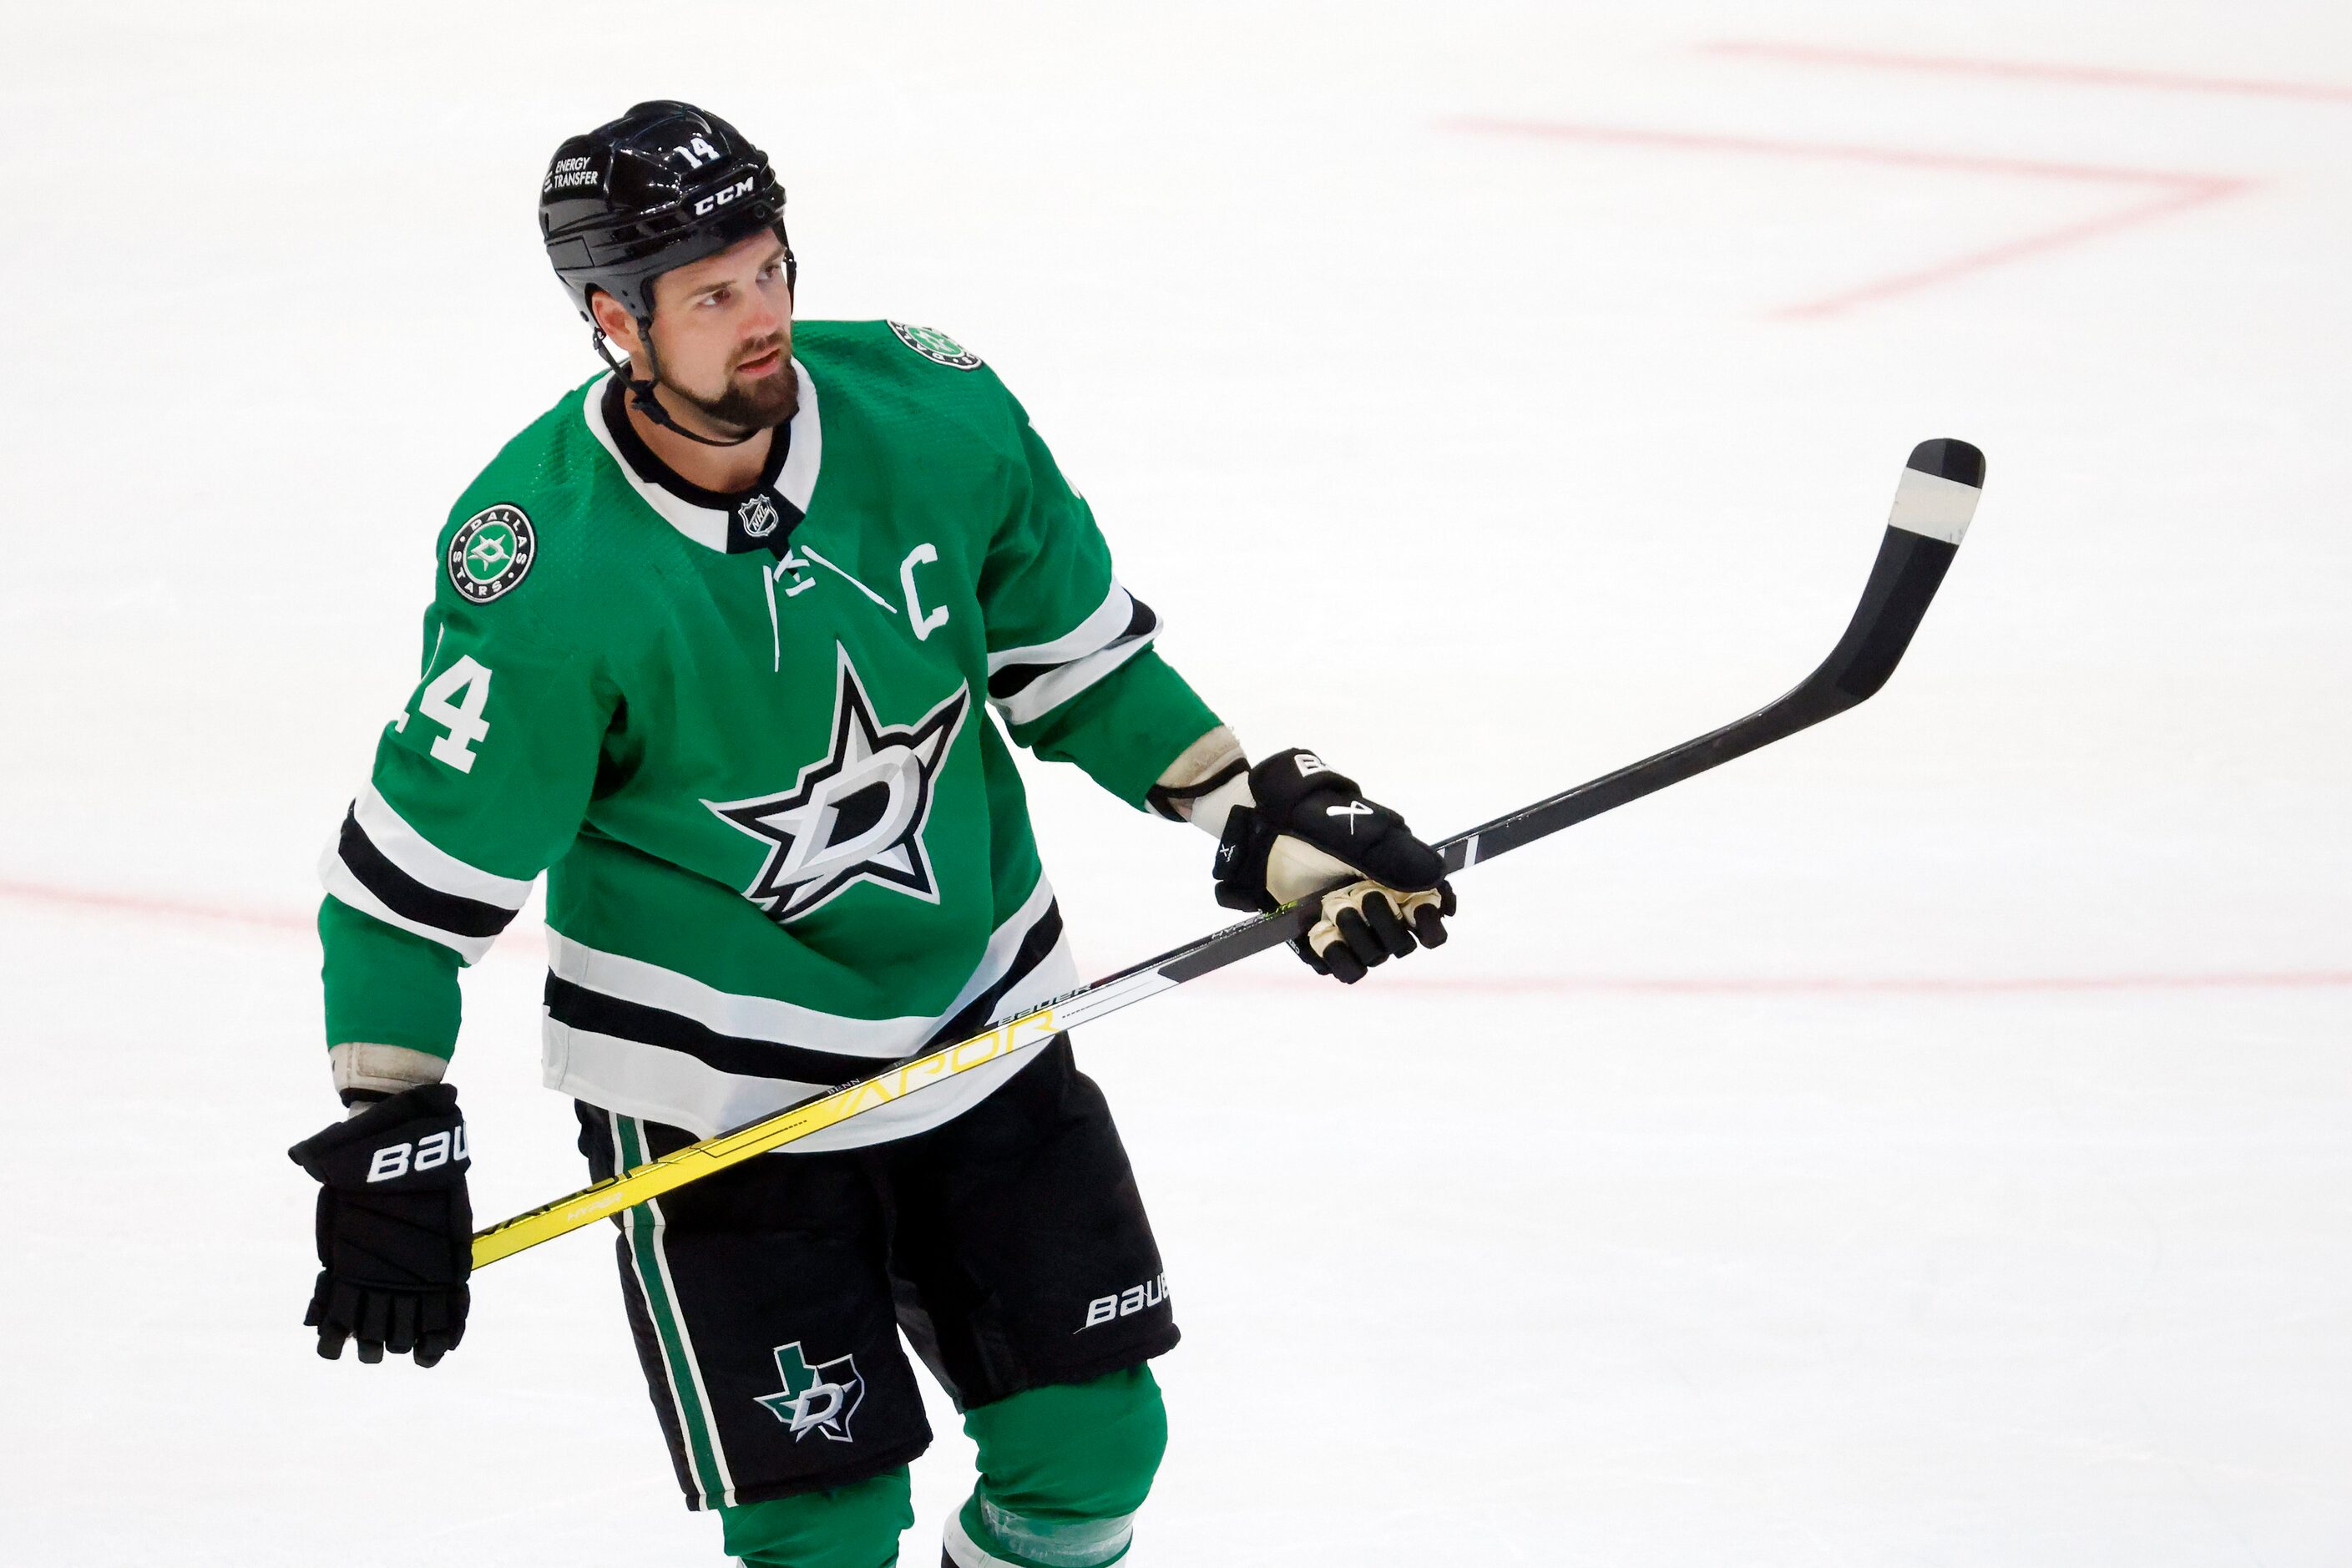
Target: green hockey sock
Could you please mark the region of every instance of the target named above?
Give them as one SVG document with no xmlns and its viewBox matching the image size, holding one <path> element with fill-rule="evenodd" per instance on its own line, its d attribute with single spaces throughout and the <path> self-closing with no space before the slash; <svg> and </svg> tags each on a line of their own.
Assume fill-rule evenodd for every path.
<svg viewBox="0 0 2352 1568">
<path fill-rule="evenodd" d="M 807 1492 L 782 1499 L 719 1508 L 726 1551 L 751 1568 L 889 1568 L 898 1562 L 898 1536 L 913 1523 L 908 1471 L 904 1468 L 837 1489 Z"/>
<path fill-rule="evenodd" d="M 1166 1419 L 1159 1390 L 1148 1366 L 1139 1365 L 1083 1384 L 1038 1387 L 966 1413 L 965 1426 L 979 1446 L 980 1482 L 947 1531 L 947 1552 L 957 1568 L 1099 1568 L 1124 1556 L 1132 1535 L 1134 1516 L 1147 1496 L 1166 1443 Z"/>
</svg>

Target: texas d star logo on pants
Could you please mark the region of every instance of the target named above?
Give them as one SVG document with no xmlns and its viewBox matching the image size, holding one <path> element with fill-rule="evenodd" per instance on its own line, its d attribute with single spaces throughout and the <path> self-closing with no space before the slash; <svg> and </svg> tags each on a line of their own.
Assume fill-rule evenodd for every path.
<svg viewBox="0 0 2352 1568">
<path fill-rule="evenodd" d="M 761 1396 L 756 1400 L 789 1426 L 796 1443 L 815 1430 L 832 1441 L 853 1441 L 850 1422 L 862 1400 L 863 1385 L 850 1355 L 812 1365 L 803 1354 L 801 1341 L 774 1348 L 773 1352 L 783 1385 L 782 1393 Z"/>
</svg>

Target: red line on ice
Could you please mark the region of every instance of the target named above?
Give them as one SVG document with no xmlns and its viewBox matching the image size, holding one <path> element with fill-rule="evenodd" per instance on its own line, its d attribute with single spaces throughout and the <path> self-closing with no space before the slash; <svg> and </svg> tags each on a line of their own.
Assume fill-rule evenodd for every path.
<svg viewBox="0 0 2352 1568">
<path fill-rule="evenodd" d="M 121 914 L 152 921 L 221 926 L 307 935 L 316 931 L 315 915 L 158 897 L 121 894 L 0 878 L 0 900 L 90 913 Z M 536 927 L 533 922 L 519 921 L 508 928 L 508 935 L 528 937 Z M 509 949 L 492 949 L 493 958 Z"/>
<path fill-rule="evenodd" d="M 1895 166 L 2109 184 L 2123 183 L 2178 187 L 2207 177 L 2164 171 L 1840 143 L 1826 143 L 1751 136 L 1675 132 L 1573 122 L 1458 116 L 1445 122 L 1454 129 L 1547 139 L 1865 163 Z"/>
<path fill-rule="evenodd" d="M 1706 995 L 1985 995 L 2242 989 L 2326 989 L 2352 987 L 2352 972 L 2291 971 L 1990 976 L 1786 976 L 1413 975 L 1409 973 L 1366 982 L 1389 990 L 1420 994 Z M 1252 973 L 1236 977 L 1245 984 L 1306 990 L 1330 984 L 1303 972 L 1295 976 Z"/>
<path fill-rule="evenodd" d="M 195 921 L 289 931 L 308 931 L 315 928 L 311 917 L 281 911 L 247 909 L 153 897 L 124 895 L 9 879 L 0 879 L 0 897 L 18 902 L 82 910 L 129 914 L 145 918 Z"/>
<path fill-rule="evenodd" d="M 2224 197 L 2246 187 L 2242 182 L 2215 179 L 2122 209 L 2039 233 L 1777 310 L 1774 314 L 1790 319 L 1817 318 L 1835 314 L 1857 305 L 1914 290 L 2081 242 Z"/>
<path fill-rule="evenodd" d="M 1759 41 L 1727 40 L 1701 46 L 1701 52 L 1794 64 L 1852 67 L 1991 77 L 2105 87 L 2141 88 L 2169 91 L 2302 100 L 2326 102 L 2352 102 L 2352 87 L 2283 80 L 2202 76 L 2184 73 L 1940 56 L 1893 53 Z"/>
<path fill-rule="evenodd" d="M 1943 172 L 2157 189 L 2160 194 L 2119 209 L 1782 308 L 1772 313 L 1792 319 L 1819 318 L 2079 243 L 2251 189 L 2252 182 L 2230 177 L 2180 172 L 1718 134 L 1678 132 L 1562 122 L 1459 117 L 1445 123 L 1456 130 L 1549 140 L 1851 163 Z"/>
</svg>

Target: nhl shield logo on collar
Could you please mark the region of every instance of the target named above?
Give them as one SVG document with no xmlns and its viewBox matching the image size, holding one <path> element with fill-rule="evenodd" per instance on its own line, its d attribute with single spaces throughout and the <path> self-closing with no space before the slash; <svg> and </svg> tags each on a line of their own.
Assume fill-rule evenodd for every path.
<svg viewBox="0 0 2352 1568">
<path fill-rule="evenodd" d="M 500 502 L 477 513 L 459 527 L 450 541 L 445 563 L 453 586 L 468 601 L 482 605 L 499 597 L 520 584 L 535 559 L 535 537 L 530 522 L 520 508 Z"/>
<path fill-rule="evenodd" d="M 763 539 L 774 531 L 781 521 L 781 512 L 766 493 L 757 493 L 740 503 L 736 510 L 743 533 L 752 540 Z"/>
</svg>

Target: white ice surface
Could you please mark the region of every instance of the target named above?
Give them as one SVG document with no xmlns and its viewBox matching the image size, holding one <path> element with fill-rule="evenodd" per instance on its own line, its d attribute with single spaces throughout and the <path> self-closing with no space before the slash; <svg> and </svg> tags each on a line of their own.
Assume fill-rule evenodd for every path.
<svg viewBox="0 0 2352 1568">
<path fill-rule="evenodd" d="M 1456 944 L 1339 994 L 1275 955 L 1097 1026 L 1081 1048 L 1114 1098 L 1167 1254 L 1186 1343 L 1161 1363 L 1175 1437 L 1132 1562 L 1170 1564 L 2340 1564 L 2352 1561 L 2352 743 L 2347 743 L 2352 21 L 2339 4 L 1619 6 L 13 5 L 5 17 L 0 636 L 0 939 L 8 1031 L 0 1162 L 12 1236 L 0 1300 L 0 1561 L 35 1565 L 714 1563 L 715 1527 L 680 1512 L 621 1321 L 606 1239 L 569 1237 L 482 1275 L 467 1345 L 436 1372 L 318 1362 L 296 1321 L 310 1282 L 309 1186 L 280 1152 L 331 1113 L 317 1027 L 311 866 L 412 671 L 436 527 L 494 447 L 593 366 L 538 253 L 530 203 L 552 143 L 646 95 L 705 100 L 776 153 L 813 317 L 887 315 L 946 328 L 1000 367 L 1111 531 L 1123 577 L 1169 619 L 1164 648 L 1256 748 L 1309 743 L 1444 832 L 1717 724 L 1795 679 L 1843 623 L 1913 441 L 1958 435 L 1990 454 L 1987 497 L 1943 597 L 1888 691 L 1851 717 L 1465 878 Z M 1034 768 L 1043 843 L 1090 972 L 1207 929 L 1202 842 Z M 487 1218 L 576 1184 L 568 1110 L 536 1088 L 537 931 L 517 931 L 470 980 L 460 1061 Z M 1800 63 L 1706 48 L 1733 39 L 2332 87 L 2334 96 Z M 927 1565 L 971 1456 L 942 1406 L 906 1562 Z M 2006 247 L 2021 254 L 1824 316 L 1786 311 Z M 2128 207 L 2179 197 L 2178 210 L 2059 242 Z"/>
</svg>

